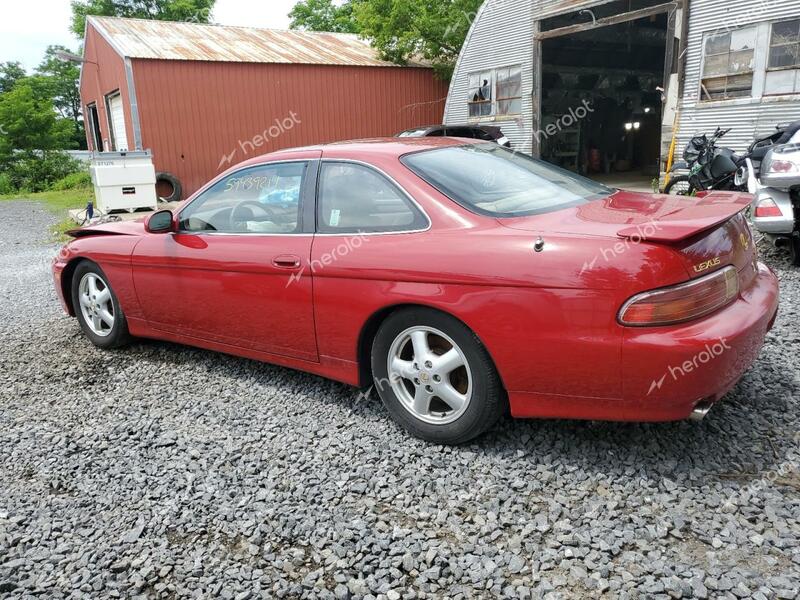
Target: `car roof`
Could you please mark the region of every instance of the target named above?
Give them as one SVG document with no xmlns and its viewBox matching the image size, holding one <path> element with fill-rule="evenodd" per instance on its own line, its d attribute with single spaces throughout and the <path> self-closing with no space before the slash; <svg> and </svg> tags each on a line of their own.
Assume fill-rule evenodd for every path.
<svg viewBox="0 0 800 600">
<path fill-rule="evenodd" d="M 360 154 L 375 156 L 392 157 L 398 158 L 409 153 L 447 147 L 463 146 L 470 144 L 485 144 L 487 141 L 461 138 L 443 137 L 412 137 L 404 138 L 389 137 L 383 138 L 366 139 L 345 141 L 319 145 L 285 149 L 255 157 L 241 163 L 237 167 L 256 165 L 265 162 L 283 158 L 288 158 L 301 154 L 320 152 L 327 158 L 350 157 Z"/>
</svg>

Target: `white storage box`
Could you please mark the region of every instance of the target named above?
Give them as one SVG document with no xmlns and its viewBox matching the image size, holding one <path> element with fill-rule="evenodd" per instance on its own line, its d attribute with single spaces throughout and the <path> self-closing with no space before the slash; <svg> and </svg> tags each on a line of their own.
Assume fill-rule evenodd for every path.
<svg viewBox="0 0 800 600">
<path fill-rule="evenodd" d="M 149 151 L 133 151 L 131 152 L 99 152 L 93 154 L 90 167 L 91 179 L 94 187 L 97 209 L 103 213 L 124 210 L 131 211 L 142 208 L 157 210 L 156 179 L 152 156 Z"/>
</svg>

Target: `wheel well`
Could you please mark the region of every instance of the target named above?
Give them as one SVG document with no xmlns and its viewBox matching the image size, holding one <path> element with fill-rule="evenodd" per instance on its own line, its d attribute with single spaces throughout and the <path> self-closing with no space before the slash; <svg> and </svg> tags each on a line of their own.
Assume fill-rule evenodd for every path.
<svg viewBox="0 0 800 600">
<path fill-rule="evenodd" d="M 371 315 L 362 328 L 358 343 L 359 387 L 365 388 L 372 384 L 371 349 L 373 342 L 378 330 L 385 319 L 394 312 L 408 308 L 424 308 L 442 313 L 458 320 L 474 333 L 471 327 L 454 315 L 435 307 L 422 304 L 407 303 L 386 307 Z M 490 359 L 496 368 L 496 364 L 487 347 Z M 498 375 L 503 386 L 502 377 L 498 371 Z"/>
<path fill-rule="evenodd" d="M 75 310 L 72 299 L 72 279 L 77 266 L 83 262 L 92 262 L 82 257 L 74 259 L 67 264 L 62 273 L 61 282 L 62 294 L 67 305 L 70 316 L 76 316 Z"/>
</svg>

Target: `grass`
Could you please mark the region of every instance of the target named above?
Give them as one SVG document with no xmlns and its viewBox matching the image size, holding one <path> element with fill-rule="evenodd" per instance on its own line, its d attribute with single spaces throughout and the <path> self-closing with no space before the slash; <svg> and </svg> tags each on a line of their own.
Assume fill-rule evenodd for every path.
<svg viewBox="0 0 800 600">
<path fill-rule="evenodd" d="M 64 232 L 78 226 L 68 215 L 67 210 L 84 208 L 89 200 L 94 200 L 93 188 L 89 187 L 78 188 L 60 191 L 50 191 L 34 193 L 19 193 L 7 195 L 0 195 L 0 201 L 25 200 L 39 202 L 62 219 L 50 229 L 56 241 L 61 241 L 68 239 Z"/>
</svg>

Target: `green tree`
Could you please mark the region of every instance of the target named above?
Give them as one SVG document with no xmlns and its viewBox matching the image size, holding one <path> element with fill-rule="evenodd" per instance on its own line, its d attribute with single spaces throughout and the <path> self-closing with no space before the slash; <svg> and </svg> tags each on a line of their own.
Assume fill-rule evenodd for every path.
<svg viewBox="0 0 800 600">
<path fill-rule="evenodd" d="M 338 7 L 332 0 L 303 0 L 295 5 L 289 14 L 291 21 L 290 27 L 294 29 L 346 33 L 359 33 L 359 27 L 353 15 L 353 4 L 350 0 Z"/>
<path fill-rule="evenodd" d="M 450 79 L 458 56 L 477 12 L 484 0 L 363 0 L 354 4 L 353 9 L 361 34 L 368 38 L 387 60 L 403 65 L 414 58 L 421 58 L 431 63 L 443 79 Z"/>
<path fill-rule="evenodd" d="M 0 64 L 0 94 L 10 91 L 18 80 L 26 76 L 26 73 L 19 62 L 5 62 Z"/>
<path fill-rule="evenodd" d="M 51 98 L 56 109 L 62 118 L 69 119 L 73 121 L 73 140 L 78 143 L 80 148 L 85 149 L 86 142 L 82 117 L 79 84 L 80 69 L 77 64 L 57 58 L 56 53 L 61 51 L 73 54 L 75 53 L 62 46 L 49 46 L 46 51 L 44 59 L 36 69 L 36 73 L 45 80 L 44 85 L 47 95 Z"/>
<path fill-rule="evenodd" d="M 40 91 L 35 88 L 42 82 L 36 78 L 27 78 L 18 81 L 12 90 L 0 95 L 0 124 L 4 133 L 0 137 L 0 159 L 8 159 L 15 151 L 26 152 L 38 152 L 62 149 L 68 147 L 71 135 L 71 120 L 59 118 L 52 101 L 41 97 Z"/>
<path fill-rule="evenodd" d="M 71 0 L 72 20 L 71 29 L 79 37 L 84 36 L 86 17 L 90 15 L 128 17 L 172 21 L 188 21 L 202 23 L 209 23 L 215 0 Z"/>
<path fill-rule="evenodd" d="M 43 190 L 76 168 L 63 149 L 72 146 L 73 120 L 59 117 L 52 101 L 42 95 L 43 86 L 47 84 L 45 77 L 31 77 L 18 80 L 12 89 L 0 95 L 0 170 L 15 189 Z"/>
<path fill-rule="evenodd" d="M 334 4 L 333 0 L 302 0 L 290 11 L 291 27 L 319 31 L 344 31 L 357 33 L 369 39 L 384 59 L 401 65 L 413 60 L 424 59 L 433 65 L 440 77 L 449 80 L 469 29 L 483 0 L 346 0 L 341 5 Z"/>
</svg>

